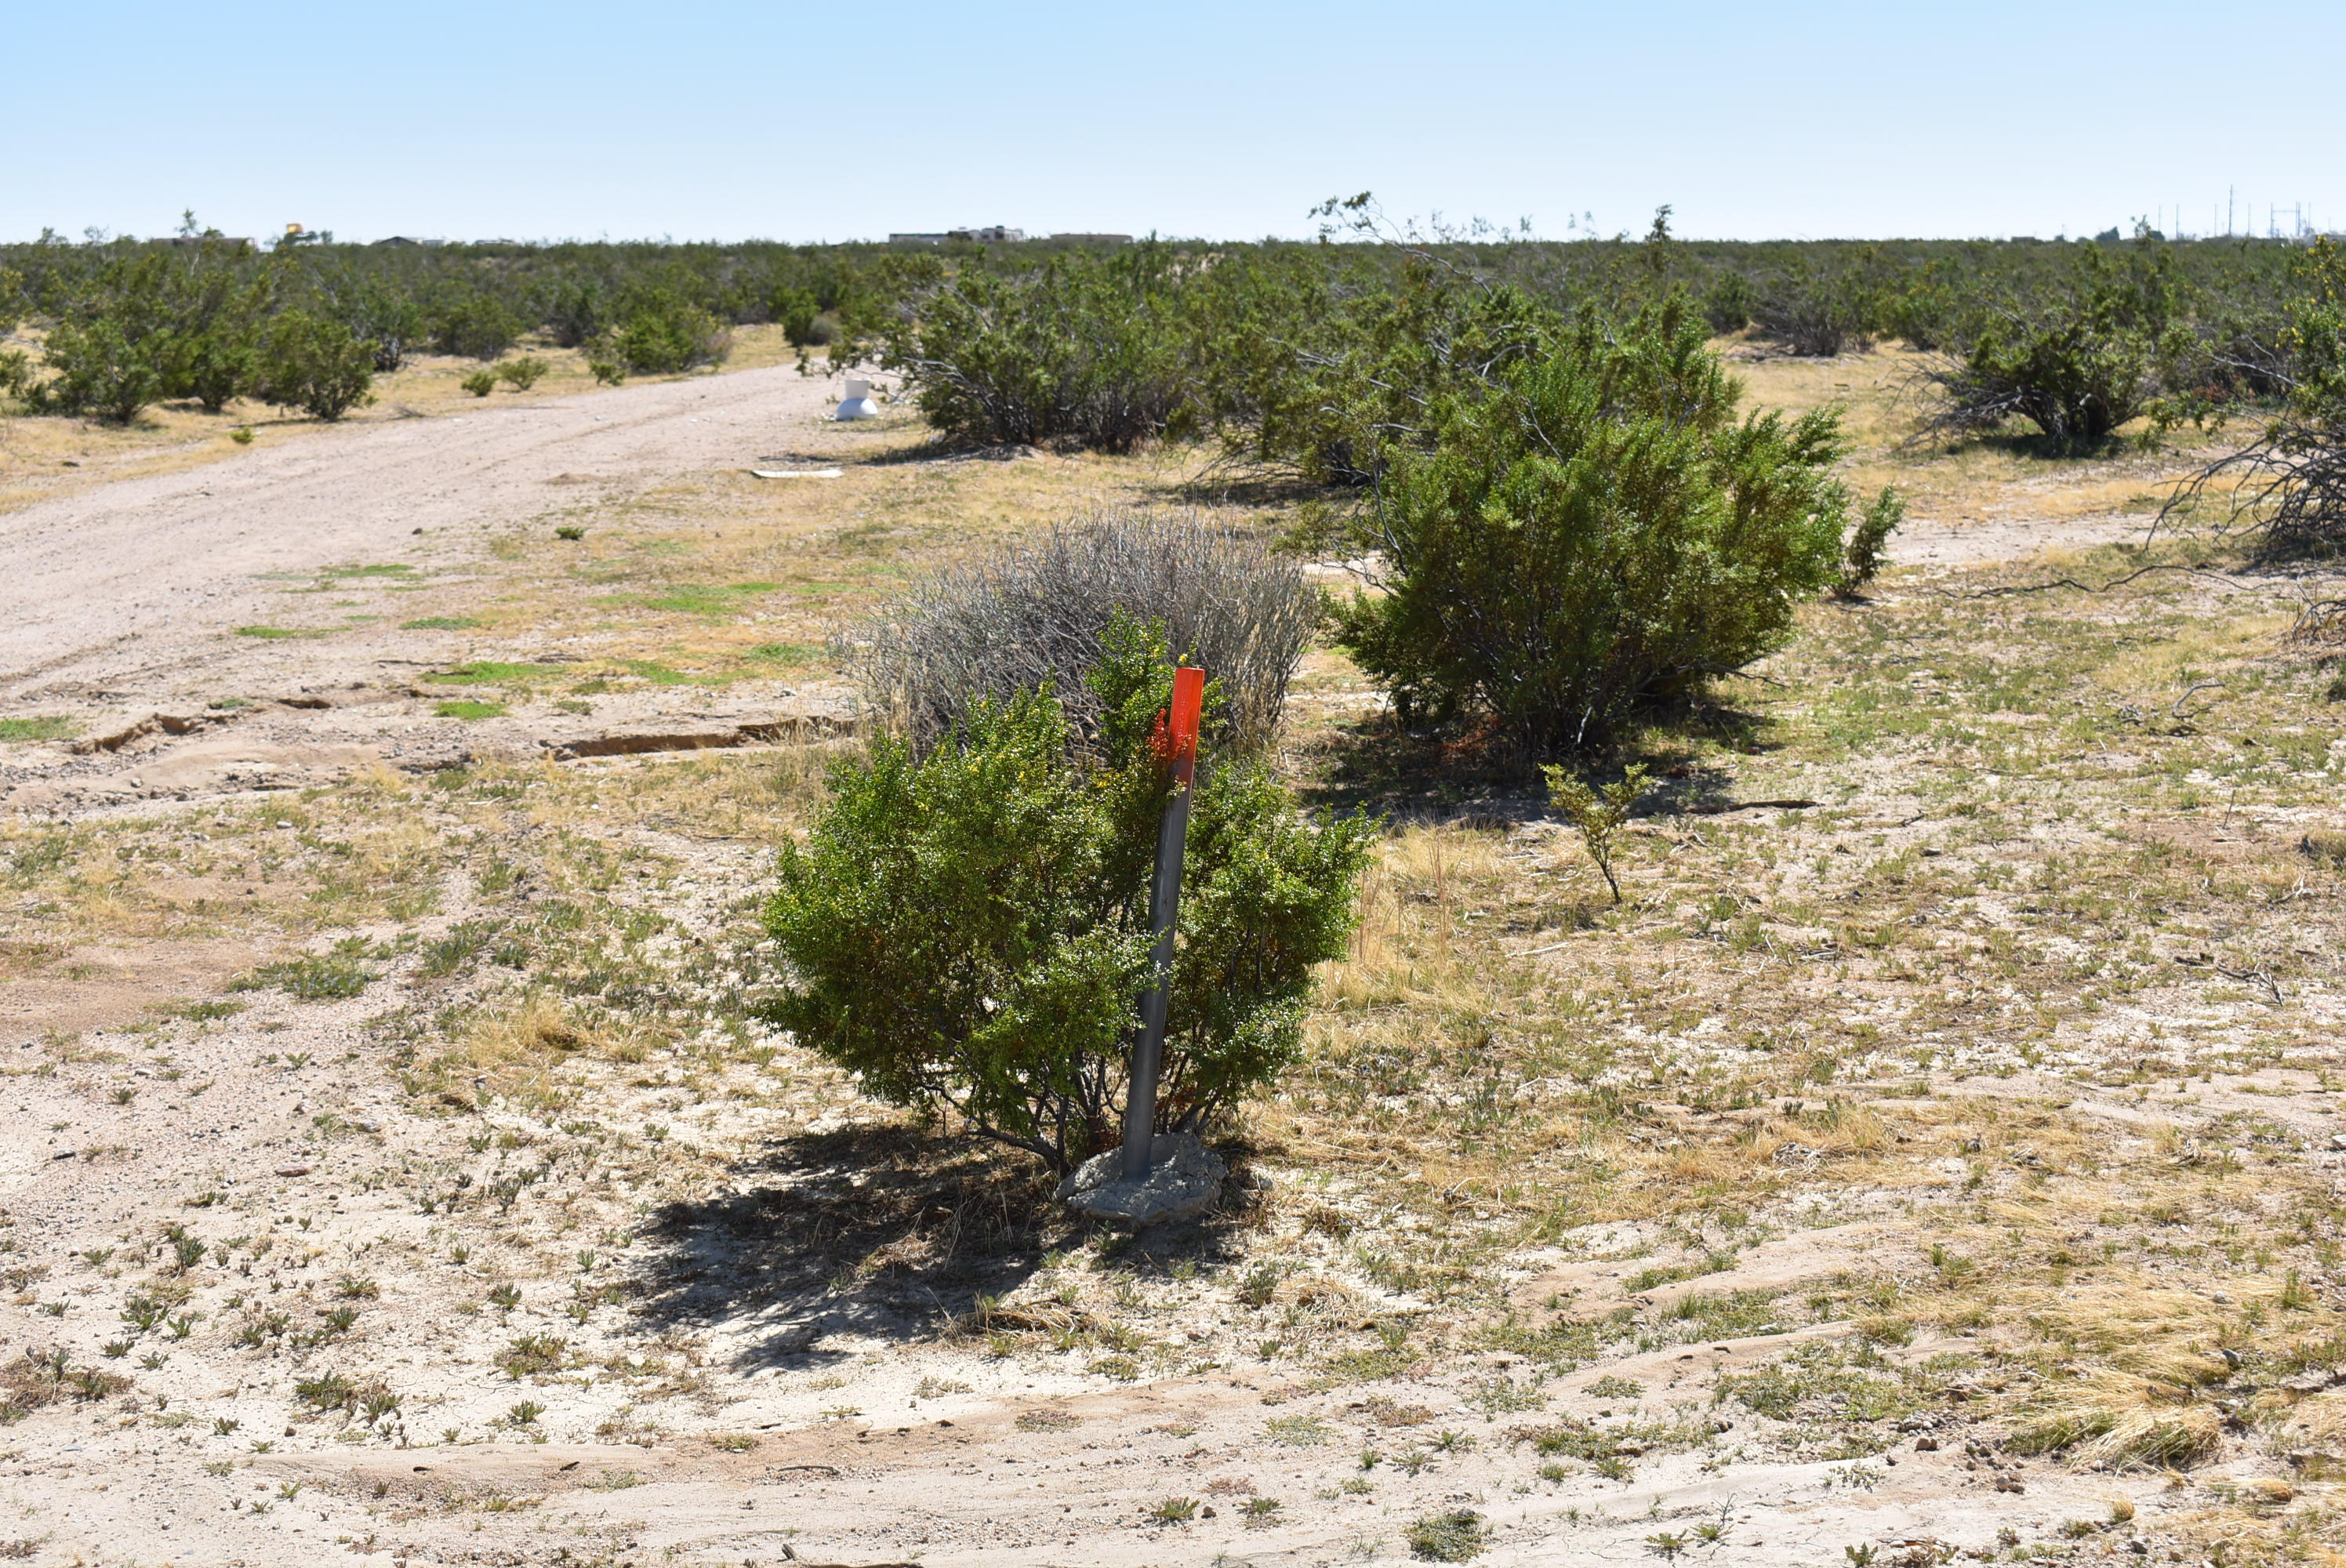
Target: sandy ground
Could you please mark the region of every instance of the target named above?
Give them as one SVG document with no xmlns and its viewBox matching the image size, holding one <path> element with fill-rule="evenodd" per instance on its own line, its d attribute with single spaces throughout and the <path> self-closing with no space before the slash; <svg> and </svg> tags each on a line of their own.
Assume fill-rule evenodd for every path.
<svg viewBox="0 0 2346 1568">
<path fill-rule="evenodd" d="M 170 1034 L 168 1078 L 148 1065 L 159 1043 L 69 1020 L 81 1043 L 47 1072 L 33 1014 L 16 1008 L 0 1050 L 16 1062 L 0 1094 L 0 1193 L 13 1300 L 0 1308 L 7 1355 L 49 1346 L 136 1383 L 62 1399 L 0 1430 L 0 1555 L 46 1564 L 311 1564 L 382 1555 L 395 1563 L 1295 1564 L 1407 1560 L 1410 1521 L 1462 1507 L 1490 1522 L 1489 1564 L 1653 1561 L 1657 1535 L 1720 1527 L 1695 1560 L 1781 1564 L 1937 1560 L 2134 1500 L 2154 1520 L 2161 1482 L 1967 1453 L 1953 1409 L 1908 1417 L 1883 1457 L 1797 1465 L 1667 1443 L 1627 1479 L 1548 1476 L 1513 1429 L 1564 1420 L 1749 1420 L 1698 1396 L 1704 1381 L 1848 1325 L 1680 1344 L 1609 1359 L 1552 1384 L 1542 1409 L 1501 1415 L 1486 1396 L 1516 1363 L 1505 1354 L 1331 1389 L 1257 1361 L 1203 1297 L 1188 1319 L 1194 1368 L 1106 1390 L 1077 1358 L 996 1357 L 893 1308 L 844 1313 L 817 1293 L 672 1298 L 665 1320 L 564 1316 L 570 1286 L 648 1266 L 638 1178 L 595 1167 L 517 1194 L 515 1234 L 469 1261 L 451 1252 L 456 1188 L 485 1193 L 542 1128 L 518 1112 L 454 1122 L 413 1115 L 363 1026 L 411 978 L 396 962 L 360 997 L 321 1005 L 262 992 L 234 1020 Z M 376 759 L 414 771 L 461 759 L 481 733 L 422 715 L 396 673 L 433 659 L 435 644 L 388 627 L 318 642 L 236 636 L 277 611 L 267 576 L 353 564 L 461 567 L 499 533 L 573 504 L 565 475 L 616 499 L 679 473 L 821 448 L 825 383 L 778 369 L 304 435 L 189 473 L 117 484 L 0 516 L 0 554 L 15 606 L 0 632 L 0 713 L 73 709 L 89 721 L 84 745 L 12 748 L 5 784 L 20 818 L 148 809 L 337 777 Z M 795 1199 L 764 1163 L 791 1141 L 841 1134 L 838 1116 L 716 1108 L 677 1138 L 709 1154 L 748 1151 L 691 1195 L 708 1216 Z M 697 733 L 763 742 L 830 709 L 687 690 L 518 745 Z M 1755 1251 L 1701 1289 L 1785 1288 L 1916 1244 L 1917 1222 L 1882 1208 Z M 173 1273 L 189 1326 L 125 1329 L 117 1306 L 174 1223 L 216 1249 Z M 280 1335 L 257 1350 L 230 1332 L 280 1301 L 308 1324 L 344 1299 L 356 1310 L 354 1337 L 307 1358 Z M 379 1420 L 321 1413 L 296 1395 L 324 1362 L 387 1381 L 403 1402 Z M 1956 561 L 2045 543 L 2017 527 L 1919 524 L 1899 545 L 1902 559 Z M 1523 1301 L 1618 1302 L 1618 1260 L 1525 1278 Z M 712 909 L 754 883 L 757 848 L 668 846 L 696 860 Z M 666 1082 L 654 1070 L 593 1109 L 611 1127 L 660 1115 Z M 552 1372 L 525 1379 L 495 1364 L 525 1334 L 565 1340 Z M 1203 1505 L 1188 1523 L 1148 1517 L 1168 1495 Z M 224 691 L 269 698 L 223 715 L 207 705 Z M 1599 1375 L 1642 1383 L 1649 1396 L 1589 1390 Z M 1914 1361 L 1964 1345 L 1923 1339 L 1897 1352 Z M 510 1278 L 516 1298 L 484 1309 L 484 1291 Z M 128 1331 L 144 1359 L 106 1354 Z M 2127 531 L 2079 524 L 2076 543 Z M 189 975 L 250 961 L 229 952 Z"/>
</svg>

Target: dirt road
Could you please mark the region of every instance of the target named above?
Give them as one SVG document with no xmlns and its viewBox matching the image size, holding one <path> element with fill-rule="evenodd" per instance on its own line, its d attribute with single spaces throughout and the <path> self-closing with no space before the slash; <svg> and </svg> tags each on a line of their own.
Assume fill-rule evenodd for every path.
<svg viewBox="0 0 2346 1568">
<path fill-rule="evenodd" d="M 302 432 L 193 472 L 129 480 L 0 516 L 0 562 L 14 608 L 0 627 L 0 705 L 104 694 L 165 700 L 308 672 L 324 657 L 346 664 L 352 650 L 347 641 L 324 657 L 294 642 L 234 636 L 235 628 L 265 621 L 273 595 L 267 575 L 303 574 L 342 564 L 436 565 L 482 552 L 485 535 L 591 497 L 617 500 L 681 473 L 742 465 L 808 438 L 832 383 L 777 368 L 633 386 L 595 395 L 530 402 L 489 401 L 461 416 Z"/>
<path fill-rule="evenodd" d="M 12 586 L 12 613 L 0 622 L 0 717 L 55 723 L 60 743 L 0 751 L 0 808 L 55 814 L 129 802 L 322 783 L 373 760 L 413 769 L 543 747 L 635 748 L 661 734 L 714 745 L 807 717 L 778 712 L 772 683 L 632 689 L 598 702 L 593 721 L 539 713 L 474 726 L 444 718 L 408 681 L 454 658 L 533 657 L 535 648 L 450 636 L 450 621 L 418 620 L 415 590 L 482 580 L 497 547 L 525 528 L 550 532 L 554 517 L 604 514 L 657 489 L 793 453 L 823 454 L 842 439 L 826 419 L 833 382 L 773 367 L 534 402 L 487 400 L 458 415 L 299 431 L 194 471 L 117 481 L 0 515 L 0 571 Z"/>
</svg>

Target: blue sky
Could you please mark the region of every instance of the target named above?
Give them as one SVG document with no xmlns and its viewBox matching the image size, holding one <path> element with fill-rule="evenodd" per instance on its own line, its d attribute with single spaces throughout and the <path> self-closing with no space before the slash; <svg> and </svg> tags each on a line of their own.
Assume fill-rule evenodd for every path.
<svg viewBox="0 0 2346 1568">
<path fill-rule="evenodd" d="M 1954 236 L 2088 232 L 2180 203 L 2195 230 L 2234 186 L 2244 209 L 2306 202 L 2323 223 L 2346 228 L 2346 100 L 2329 77 L 2346 53 L 2346 5 L 1971 0 L 1964 4 L 1574 5 L 1194 0 L 1183 5 L 675 1 L 660 5 L 259 1 L 225 8 L 136 0 L 92 7 L 7 5 L 10 128 L 0 143 L 0 234 L 168 231 L 184 207 L 232 234 L 270 234 L 294 219 L 348 237 L 845 239 L 966 223 L 1236 238 L 1311 232 L 1307 210 L 1322 197 L 1372 188 L 1391 212 L 1531 220 L 1547 236 L 1588 213 L 1600 231 L 1642 231 L 1658 203 L 1673 203 L 1680 233 L 1704 237 Z"/>
</svg>

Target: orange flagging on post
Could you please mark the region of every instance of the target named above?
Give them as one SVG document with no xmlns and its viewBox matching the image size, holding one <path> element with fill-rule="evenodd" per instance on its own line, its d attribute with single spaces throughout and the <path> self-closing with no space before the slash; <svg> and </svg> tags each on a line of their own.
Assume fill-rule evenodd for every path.
<svg viewBox="0 0 2346 1568">
<path fill-rule="evenodd" d="M 1205 675 L 1201 669 L 1185 666 L 1176 670 L 1170 709 L 1159 713 L 1155 740 L 1158 755 L 1184 786 L 1193 779 L 1200 726 Z"/>
</svg>

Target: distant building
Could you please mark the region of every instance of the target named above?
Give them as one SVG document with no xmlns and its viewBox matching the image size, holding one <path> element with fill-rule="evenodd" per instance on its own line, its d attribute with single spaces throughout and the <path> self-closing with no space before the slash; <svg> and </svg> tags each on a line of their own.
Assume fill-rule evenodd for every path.
<svg viewBox="0 0 2346 1568">
<path fill-rule="evenodd" d="M 423 247 L 438 246 L 445 243 L 444 239 L 400 236 L 391 236 L 372 242 L 372 246 L 378 248 L 389 247 L 395 248 Z"/>
<path fill-rule="evenodd" d="M 1108 247 L 1129 244 L 1134 237 L 1128 234 L 1103 233 L 1056 233 L 1045 237 L 1056 243 L 1080 246 Z"/>
<path fill-rule="evenodd" d="M 950 240 L 973 243 L 1018 243 L 1028 238 L 1023 229 L 1001 226 L 958 228 L 941 232 L 892 232 L 888 238 L 891 245 L 941 245 Z"/>
</svg>

